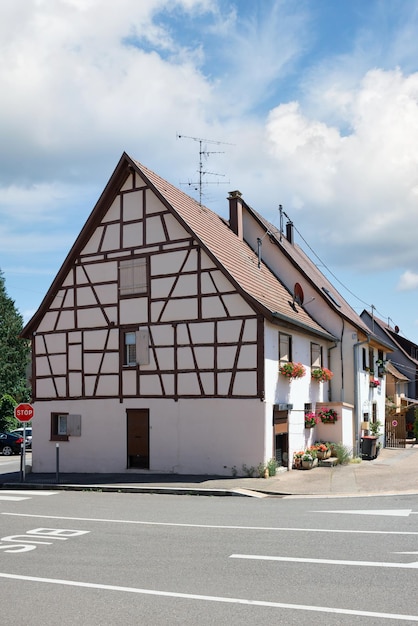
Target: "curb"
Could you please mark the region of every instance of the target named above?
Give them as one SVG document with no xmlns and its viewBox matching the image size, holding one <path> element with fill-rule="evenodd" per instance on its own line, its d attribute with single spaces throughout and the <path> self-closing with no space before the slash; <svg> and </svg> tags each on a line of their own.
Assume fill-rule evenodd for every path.
<svg viewBox="0 0 418 626">
<path fill-rule="evenodd" d="M 176 495 L 217 496 L 242 497 L 250 497 L 261 498 L 280 494 L 269 494 L 243 489 L 234 489 L 236 490 L 184 487 L 170 487 L 144 486 L 110 485 L 90 484 L 86 485 L 72 484 L 64 484 L 50 483 L 46 484 L 8 483 L 0 483 L 0 489 L 9 490 L 47 490 L 76 491 L 90 491 L 116 493 L 136 493 L 153 494 Z"/>
</svg>

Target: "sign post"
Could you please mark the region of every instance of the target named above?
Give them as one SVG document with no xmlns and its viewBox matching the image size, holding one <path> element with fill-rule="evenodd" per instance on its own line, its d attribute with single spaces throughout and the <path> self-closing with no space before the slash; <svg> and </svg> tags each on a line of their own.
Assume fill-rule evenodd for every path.
<svg viewBox="0 0 418 626">
<path fill-rule="evenodd" d="M 26 466 L 26 423 L 30 421 L 34 416 L 34 409 L 32 405 L 28 403 L 21 403 L 15 407 L 14 411 L 14 415 L 16 419 L 23 423 L 23 439 L 21 459 L 21 482 L 25 482 Z"/>
</svg>

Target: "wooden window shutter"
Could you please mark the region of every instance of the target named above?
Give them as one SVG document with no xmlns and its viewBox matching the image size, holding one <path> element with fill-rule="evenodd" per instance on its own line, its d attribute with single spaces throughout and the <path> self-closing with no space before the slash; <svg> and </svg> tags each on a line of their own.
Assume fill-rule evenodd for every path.
<svg viewBox="0 0 418 626">
<path fill-rule="evenodd" d="M 123 295 L 127 295 L 139 293 L 146 293 L 147 289 L 147 266 L 145 258 L 137 258 L 120 261 L 119 268 L 120 294 Z"/>
<path fill-rule="evenodd" d="M 67 435 L 76 436 L 81 436 L 81 415 L 73 414 L 69 414 L 67 417 Z"/>
<path fill-rule="evenodd" d="M 136 357 L 138 365 L 148 365 L 150 361 L 149 352 L 149 333 L 148 329 L 139 329 L 136 333 Z"/>
<path fill-rule="evenodd" d="M 322 367 L 322 348 L 319 344 L 315 343 L 311 343 L 311 366 L 314 367 L 318 368 Z"/>
</svg>

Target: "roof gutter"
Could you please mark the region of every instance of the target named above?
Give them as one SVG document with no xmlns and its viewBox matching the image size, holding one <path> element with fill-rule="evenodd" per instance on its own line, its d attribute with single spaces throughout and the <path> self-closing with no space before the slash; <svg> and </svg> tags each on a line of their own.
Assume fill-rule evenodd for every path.
<svg viewBox="0 0 418 626">
<path fill-rule="evenodd" d="M 325 331 L 323 332 L 316 330 L 312 328 L 306 324 L 294 320 L 284 315 L 277 312 L 273 312 L 272 315 L 273 319 L 280 321 L 290 326 L 302 329 L 303 330 L 322 338 L 328 341 L 337 342 L 340 340 Z"/>
</svg>

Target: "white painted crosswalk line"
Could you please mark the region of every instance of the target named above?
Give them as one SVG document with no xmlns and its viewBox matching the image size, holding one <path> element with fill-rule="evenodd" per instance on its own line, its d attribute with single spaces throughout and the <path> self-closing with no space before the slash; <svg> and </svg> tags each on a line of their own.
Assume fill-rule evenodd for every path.
<svg viewBox="0 0 418 626">
<path fill-rule="evenodd" d="M 16 501 L 16 502 L 30 499 L 37 496 L 48 496 L 55 495 L 61 492 L 56 491 L 37 490 L 7 490 L 3 491 L 0 491 L 0 501 Z"/>
<path fill-rule="evenodd" d="M 8 490 L 4 490 L 4 492 L 0 491 L 0 495 L 3 493 L 12 494 L 16 494 L 28 496 L 44 496 L 55 495 L 61 492 L 57 491 L 39 490 L 28 490 L 20 489 L 16 490 L 6 489 Z"/>
<path fill-rule="evenodd" d="M 4 495 L 0 494 L 0 501 L 21 501 L 30 499 L 30 497 L 28 496 L 22 497 L 16 496 L 12 496 Z"/>
</svg>

